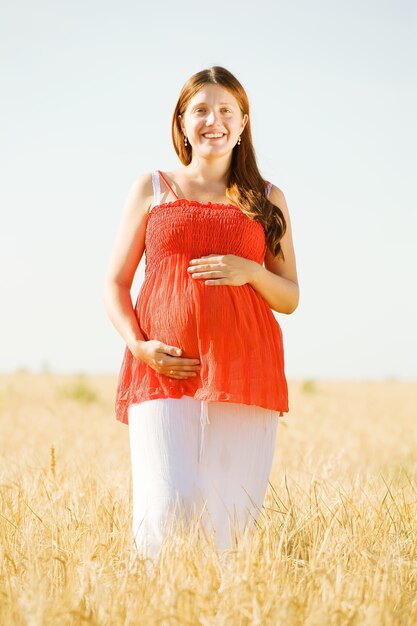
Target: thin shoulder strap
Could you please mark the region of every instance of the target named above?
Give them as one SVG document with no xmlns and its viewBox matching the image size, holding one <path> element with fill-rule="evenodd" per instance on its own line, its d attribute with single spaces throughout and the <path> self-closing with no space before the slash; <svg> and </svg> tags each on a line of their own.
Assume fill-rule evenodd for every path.
<svg viewBox="0 0 417 626">
<path fill-rule="evenodd" d="M 266 181 L 265 182 L 266 187 L 265 190 L 265 196 L 268 197 L 270 190 L 272 186 L 272 182 Z"/>
<path fill-rule="evenodd" d="M 157 170 L 159 174 L 165 183 L 171 191 L 176 198 L 179 199 L 177 195 L 174 191 L 171 186 L 166 179 L 163 174 L 160 170 Z"/>
<path fill-rule="evenodd" d="M 156 206 L 160 204 L 160 182 L 159 175 L 158 171 L 153 171 L 152 174 L 152 179 L 154 194 L 154 206 Z"/>
</svg>

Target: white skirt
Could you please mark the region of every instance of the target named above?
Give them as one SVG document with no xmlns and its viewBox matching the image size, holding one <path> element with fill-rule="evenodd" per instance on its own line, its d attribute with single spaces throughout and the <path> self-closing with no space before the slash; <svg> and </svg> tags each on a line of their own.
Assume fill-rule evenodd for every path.
<svg viewBox="0 0 417 626">
<path fill-rule="evenodd" d="M 261 407 L 228 402 L 203 402 L 187 395 L 180 398 L 162 398 L 129 405 L 129 431 L 131 455 L 133 515 L 132 528 L 136 548 L 140 555 L 156 557 L 167 534 L 168 521 L 172 522 L 171 513 L 182 511 L 187 519 L 196 511 L 206 532 L 213 539 L 219 550 L 234 548 L 236 534 L 255 524 L 265 496 L 274 455 L 279 412 Z"/>
</svg>

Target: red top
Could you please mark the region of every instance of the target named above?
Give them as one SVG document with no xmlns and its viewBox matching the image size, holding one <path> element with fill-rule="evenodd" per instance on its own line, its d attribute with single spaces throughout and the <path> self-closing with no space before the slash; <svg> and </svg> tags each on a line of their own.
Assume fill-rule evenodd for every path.
<svg viewBox="0 0 417 626">
<path fill-rule="evenodd" d="M 265 232 L 261 224 L 249 218 L 235 205 L 195 201 L 177 197 L 176 200 L 156 205 L 148 215 L 145 243 L 145 275 L 134 309 L 144 340 L 156 339 L 182 349 L 181 357 L 200 359 L 200 369 L 195 377 L 179 380 L 159 373 L 142 361 L 134 358 L 126 345 L 118 380 L 115 409 L 117 420 L 128 425 L 128 408 L 130 404 L 158 398 L 190 396 L 203 401 L 227 401 L 259 406 L 281 412 L 289 412 L 287 383 L 284 371 L 284 356 L 282 331 L 268 303 L 251 285 L 205 285 L 203 279 L 192 278 L 187 270 L 190 260 L 211 254 L 232 254 L 263 263 L 266 250 Z"/>
</svg>

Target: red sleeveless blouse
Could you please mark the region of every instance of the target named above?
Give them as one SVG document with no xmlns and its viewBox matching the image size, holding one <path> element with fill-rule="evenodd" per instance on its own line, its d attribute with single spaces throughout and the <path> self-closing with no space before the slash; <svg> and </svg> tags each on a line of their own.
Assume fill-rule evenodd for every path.
<svg viewBox="0 0 417 626">
<path fill-rule="evenodd" d="M 128 409 L 131 404 L 158 398 L 179 398 L 185 395 L 203 401 L 230 402 L 255 405 L 283 413 L 288 411 L 288 390 L 284 367 L 283 338 L 281 328 L 266 300 L 249 283 L 241 286 L 221 285 L 206 285 L 203 279 L 192 278 L 187 270 L 191 259 L 213 254 L 234 254 L 263 264 L 267 247 L 263 225 L 245 215 L 239 208 L 231 204 L 203 202 L 178 198 L 173 201 L 157 204 L 148 215 L 145 239 L 145 276 L 134 307 L 136 317 L 145 340 L 155 339 L 182 349 L 181 357 L 200 359 L 200 369 L 195 377 L 179 380 L 159 373 L 142 361 L 134 358 L 126 345 L 118 380 L 115 405 L 116 419 L 128 425 Z"/>
</svg>

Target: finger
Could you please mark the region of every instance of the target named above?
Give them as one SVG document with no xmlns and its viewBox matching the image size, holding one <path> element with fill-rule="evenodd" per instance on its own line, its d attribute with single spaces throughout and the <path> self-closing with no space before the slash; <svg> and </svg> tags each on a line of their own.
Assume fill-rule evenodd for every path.
<svg viewBox="0 0 417 626">
<path fill-rule="evenodd" d="M 211 280 L 205 280 L 204 284 L 207 285 L 230 285 L 230 283 L 228 283 L 226 279 L 215 279 Z"/>
<path fill-rule="evenodd" d="M 187 367 L 181 366 L 176 366 L 169 364 L 170 365 L 166 365 L 166 369 L 163 370 L 169 372 L 171 371 L 175 373 L 184 372 L 196 372 L 200 370 L 201 366 L 202 365 L 185 366 Z"/>
<path fill-rule="evenodd" d="M 190 377 L 196 377 L 197 373 L 195 372 L 185 372 L 169 373 L 170 372 L 163 374 L 169 378 L 173 378 L 182 379 Z"/>
<path fill-rule="evenodd" d="M 171 355 L 179 356 L 182 352 L 183 351 L 179 348 L 175 346 L 171 346 L 166 344 L 162 344 L 160 348 L 157 349 L 158 352 L 162 352 Z"/>
<path fill-rule="evenodd" d="M 225 267 L 225 263 L 215 262 L 208 262 L 206 261 L 205 263 L 197 264 L 190 264 L 187 270 L 189 273 L 193 273 L 198 271 L 209 270 L 213 270 L 217 267 L 221 266 L 222 268 Z"/>
<path fill-rule="evenodd" d="M 195 272 L 191 273 L 192 278 L 197 278 L 212 277 L 212 278 L 216 277 L 220 278 L 224 277 L 223 272 L 220 270 L 205 270 L 207 271 Z"/>
<path fill-rule="evenodd" d="M 172 357 L 169 361 L 169 366 L 174 368 L 175 367 L 180 367 L 185 365 L 186 366 L 199 365 L 200 363 L 199 359 L 190 358 L 182 357 L 183 358 Z"/>
<path fill-rule="evenodd" d="M 171 368 L 175 373 L 182 372 L 196 372 L 200 371 L 201 367 L 200 365 L 195 365 L 197 366 L 188 367 L 176 368 L 178 369 Z"/>
<path fill-rule="evenodd" d="M 207 259 L 211 259 L 209 260 L 213 262 L 220 261 L 223 257 L 214 253 L 213 254 L 204 256 L 190 260 L 190 264 L 196 264 L 196 265 L 207 262 Z"/>
</svg>

